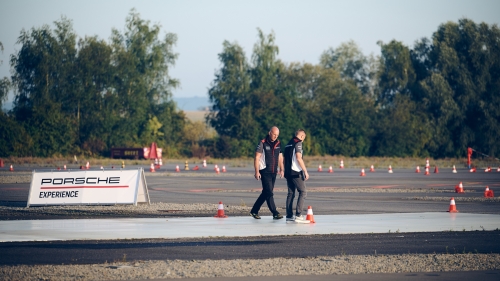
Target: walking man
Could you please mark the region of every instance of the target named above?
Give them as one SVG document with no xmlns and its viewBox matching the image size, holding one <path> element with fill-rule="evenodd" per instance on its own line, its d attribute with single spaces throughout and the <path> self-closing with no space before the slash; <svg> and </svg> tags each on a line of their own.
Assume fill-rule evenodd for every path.
<svg viewBox="0 0 500 281">
<path fill-rule="evenodd" d="M 284 156 L 284 168 L 285 166 L 284 176 L 287 180 L 288 192 L 286 204 L 286 221 L 294 221 L 298 223 L 311 223 L 307 220 L 301 214 L 303 210 L 304 201 L 307 195 L 305 181 L 310 178 L 302 157 L 303 155 L 303 142 L 306 136 L 305 132 L 302 128 L 296 131 L 295 135 L 285 147 Z M 295 211 L 295 218 L 293 215 L 293 203 L 295 196 L 295 190 L 297 190 L 299 195 L 298 198 Z"/>
<path fill-rule="evenodd" d="M 278 140 L 279 130 L 275 125 L 270 130 L 267 137 L 260 141 L 256 150 L 254 162 L 255 175 L 254 176 L 256 180 L 261 180 L 262 186 L 262 192 L 251 209 L 250 215 L 256 219 L 260 219 L 259 211 L 264 202 L 267 202 L 268 207 L 273 215 L 273 219 L 281 219 L 284 217 L 276 210 L 276 206 L 274 201 L 273 192 L 275 182 L 279 167 L 280 178 L 283 178 L 283 158 L 281 152 L 280 140 Z"/>
</svg>

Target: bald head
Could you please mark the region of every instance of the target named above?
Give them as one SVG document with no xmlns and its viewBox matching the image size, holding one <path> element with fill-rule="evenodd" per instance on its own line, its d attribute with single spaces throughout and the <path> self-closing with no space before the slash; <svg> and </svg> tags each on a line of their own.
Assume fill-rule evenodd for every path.
<svg viewBox="0 0 500 281">
<path fill-rule="evenodd" d="M 269 136 L 270 140 L 274 142 L 278 137 L 279 135 L 279 131 L 278 127 L 275 126 L 271 127 L 271 128 L 269 132 Z"/>
</svg>

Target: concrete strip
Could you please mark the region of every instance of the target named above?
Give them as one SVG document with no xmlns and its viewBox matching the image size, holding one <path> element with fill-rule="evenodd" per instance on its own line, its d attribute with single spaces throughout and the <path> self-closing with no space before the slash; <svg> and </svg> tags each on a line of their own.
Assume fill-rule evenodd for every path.
<svg viewBox="0 0 500 281">
<path fill-rule="evenodd" d="M 286 235 L 345 234 L 353 233 L 424 232 L 451 231 L 493 230 L 500 228 L 500 215 L 461 213 L 443 213 L 410 213 L 388 214 L 338 215 L 316 215 L 314 224 L 302 224 L 286 223 L 284 219 L 280 220 L 273 220 L 270 216 L 265 216 L 260 220 L 256 220 L 249 217 L 231 217 L 223 219 L 210 217 L 186 218 L 142 218 L 120 219 L 88 219 L 66 220 L 34 220 L 0 221 L 0 242 L 29 241 L 80 240 L 127 239 L 161 238 L 168 239 L 176 238 L 225 237 L 240 237 Z"/>
</svg>

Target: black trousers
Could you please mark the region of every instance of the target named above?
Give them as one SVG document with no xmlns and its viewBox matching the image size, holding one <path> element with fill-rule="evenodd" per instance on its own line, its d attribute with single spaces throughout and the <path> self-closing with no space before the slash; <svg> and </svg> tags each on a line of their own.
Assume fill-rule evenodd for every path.
<svg viewBox="0 0 500 281">
<path fill-rule="evenodd" d="M 259 214 L 258 213 L 264 202 L 267 202 L 268 207 L 272 214 L 274 215 L 278 214 L 274 200 L 273 193 L 274 186 L 277 174 L 275 173 L 261 173 L 262 192 L 256 201 L 252 208 L 251 213 Z"/>
</svg>

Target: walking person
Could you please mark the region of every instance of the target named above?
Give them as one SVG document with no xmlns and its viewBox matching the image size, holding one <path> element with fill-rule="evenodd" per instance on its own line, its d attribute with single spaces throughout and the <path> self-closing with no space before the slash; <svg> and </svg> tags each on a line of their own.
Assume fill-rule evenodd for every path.
<svg viewBox="0 0 500 281">
<path fill-rule="evenodd" d="M 278 139 L 279 133 L 279 129 L 275 126 L 273 126 L 266 137 L 262 140 L 259 143 L 256 150 L 254 162 L 255 175 L 254 176 L 256 180 L 261 180 L 262 186 L 262 192 L 251 209 L 250 215 L 256 219 L 260 219 L 259 211 L 264 202 L 266 202 L 269 209 L 273 215 L 273 219 L 282 219 L 283 217 L 276 209 L 273 195 L 273 191 L 277 173 L 279 173 L 281 179 L 283 176 L 283 159 L 280 142 Z"/>
<path fill-rule="evenodd" d="M 287 180 L 288 192 L 286 203 L 286 221 L 294 221 L 298 223 L 311 223 L 307 220 L 301 214 L 303 210 L 304 202 L 307 194 L 306 189 L 305 181 L 310 178 L 303 160 L 303 142 L 306 137 L 306 132 L 302 129 L 295 131 L 295 135 L 286 146 L 284 152 L 284 176 Z M 296 189 L 299 194 L 295 210 L 295 218 L 294 215 L 293 205 Z"/>
</svg>

